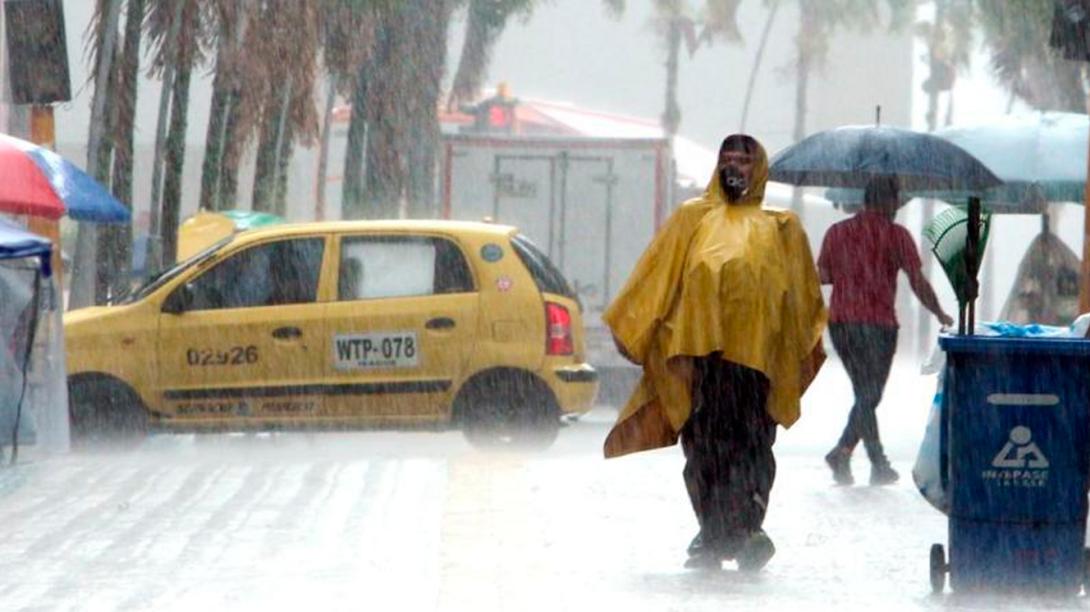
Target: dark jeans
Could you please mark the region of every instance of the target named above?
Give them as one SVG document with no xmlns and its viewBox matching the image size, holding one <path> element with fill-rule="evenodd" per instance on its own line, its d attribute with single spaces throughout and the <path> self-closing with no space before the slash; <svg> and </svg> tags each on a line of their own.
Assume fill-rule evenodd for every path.
<svg viewBox="0 0 1090 612">
<path fill-rule="evenodd" d="M 841 448 L 853 450 L 861 439 L 872 465 L 888 463 L 880 440 L 876 413 L 876 409 L 882 397 L 896 348 L 897 328 L 871 324 L 833 323 L 829 326 L 832 342 L 850 378 L 853 388 L 855 399 L 848 421 L 838 444 Z"/>
<path fill-rule="evenodd" d="M 717 354 L 695 360 L 692 413 L 681 432 L 681 443 L 686 459 L 683 476 L 692 505 L 700 526 L 702 545 L 731 556 L 750 533 L 760 529 L 763 522 L 776 469 L 772 448 L 776 433 L 776 424 L 766 411 L 769 388 L 768 379 L 758 371 L 724 361 Z"/>
</svg>

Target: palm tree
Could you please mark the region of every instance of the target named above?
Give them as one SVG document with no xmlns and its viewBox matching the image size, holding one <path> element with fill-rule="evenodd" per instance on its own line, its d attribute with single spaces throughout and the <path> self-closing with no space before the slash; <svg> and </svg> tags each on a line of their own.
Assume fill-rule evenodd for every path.
<svg viewBox="0 0 1090 612">
<path fill-rule="evenodd" d="M 243 99 L 251 99 L 257 112 L 256 123 L 258 143 L 252 205 L 252 209 L 285 214 L 286 169 L 296 141 L 309 142 L 317 135 L 317 116 L 313 96 L 316 80 L 320 25 L 319 0 L 277 0 L 263 3 L 250 28 L 252 44 L 247 45 L 247 71 L 252 80 Z"/>
<path fill-rule="evenodd" d="M 973 8 L 972 0 L 934 0 L 935 13 L 933 20 L 916 23 L 916 33 L 927 45 L 928 51 L 929 75 L 922 85 L 928 96 L 928 107 L 926 115 L 928 131 L 933 131 L 939 127 L 939 98 L 944 92 L 948 100 L 944 123 L 949 125 L 952 120 L 953 104 L 953 85 L 958 69 L 969 67 L 972 40 Z"/>
<path fill-rule="evenodd" d="M 492 49 L 512 17 L 529 18 L 539 0 L 468 0 L 466 31 L 458 64 L 447 101 L 447 108 L 452 111 L 477 100 L 488 69 Z M 606 10 L 614 16 L 620 16 L 626 8 L 626 0 L 602 0 Z"/>
<path fill-rule="evenodd" d="M 325 192 L 333 108 L 338 93 L 353 99 L 357 83 L 366 83 L 365 76 L 359 69 L 364 66 L 373 46 L 375 0 L 331 0 L 323 4 L 322 57 L 328 80 L 322 119 L 316 188 L 316 219 L 325 218 Z M 351 202 L 358 207 L 362 201 L 362 169 L 363 135 L 366 125 L 364 111 L 365 92 L 358 95 L 359 113 L 355 112 L 357 108 L 353 103 L 349 132 L 349 141 L 344 172 L 344 188 L 343 203 Z"/>
<path fill-rule="evenodd" d="M 806 120 L 808 112 L 809 79 L 814 69 L 822 67 L 827 57 L 831 35 L 839 28 L 846 28 L 858 31 L 868 31 L 880 26 L 879 0 L 798 0 L 800 20 L 799 30 L 796 36 L 796 57 L 795 61 L 796 77 L 795 114 L 793 138 L 796 143 L 807 135 Z M 891 12 L 890 29 L 895 30 L 905 25 L 914 7 L 914 0 L 884 0 Z M 794 189 L 792 206 L 797 214 L 802 215 L 802 189 Z"/>
<path fill-rule="evenodd" d="M 407 80 L 411 92 L 408 97 L 407 120 L 407 214 L 410 218 L 430 217 L 438 215 L 436 184 L 436 172 L 441 142 L 441 130 L 437 112 L 440 105 L 441 85 L 446 65 L 448 33 L 456 2 L 452 0 L 406 0 L 405 4 L 410 16 L 415 12 L 420 17 L 407 19 L 407 39 L 416 41 L 408 50 L 407 63 L 416 72 L 416 78 Z"/>
<path fill-rule="evenodd" d="M 190 77 L 193 69 L 203 62 L 203 45 L 207 43 L 208 20 L 200 0 L 152 0 L 147 15 L 148 36 L 153 46 L 152 73 L 161 77 L 162 85 L 152 175 L 151 221 L 148 262 L 151 268 L 173 263 L 176 252 L 177 232 L 180 220 L 181 179 L 184 161 Z"/>
<path fill-rule="evenodd" d="M 778 11 L 782 3 L 781 0 L 767 0 L 768 12 L 758 45 L 754 61 L 751 67 L 744 98 L 739 127 L 739 132 L 745 132 L 749 109 L 757 77 L 761 67 L 763 58 Z"/>
<path fill-rule="evenodd" d="M 472 103 L 477 100 L 490 59 L 491 51 L 510 18 L 516 15 L 526 17 L 530 15 L 535 4 L 535 0 L 469 0 L 467 12 L 467 23 L 465 36 L 458 65 L 447 101 L 447 110 L 454 110 L 463 105 Z"/>
<path fill-rule="evenodd" d="M 431 213 L 434 197 L 434 166 L 439 142 L 437 117 L 439 86 L 443 73 L 447 32 L 455 4 L 453 0 L 405 0 L 377 8 L 378 17 L 374 47 L 365 82 L 367 127 L 364 192 L 366 216 L 388 218 L 399 216 L 404 202 L 407 211 L 415 215 Z"/>
<path fill-rule="evenodd" d="M 87 155 L 87 169 L 99 182 L 106 182 L 108 175 L 108 160 L 109 150 L 103 146 L 105 129 L 108 119 L 107 100 L 110 96 L 112 65 L 116 56 L 115 47 L 122 0 L 101 0 L 96 7 L 98 17 L 93 25 L 96 31 L 92 51 L 95 68 L 93 80 L 95 86 L 92 103 L 91 123 Z M 87 306 L 97 301 L 98 268 L 106 268 L 98 265 L 97 240 L 94 226 L 88 223 L 80 223 L 77 233 L 76 255 L 69 302 L 71 309 Z"/>
<path fill-rule="evenodd" d="M 414 216 L 435 214 L 435 162 L 439 144 L 439 128 L 436 116 L 440 84 L 443 74 L 447 32 L 453 12 L 467 0 L 406 0 L 398 3 L 387 0 L 359 1 L 370 20 L 372 36 L 366 38 L 367 50 L 351 75 L 352 116 L 349 127 L 344 186 L 343 215 L 347 217 L 397 217 L 405 203 L 405 211 Z M 489 52 L 511 15 L 528 15 L 534 0 L 468 0 L 470 22 L 448 104 L 453 107 L 475 99 L 488 65 Z M 624 0 L 604 0 L 607 7 L 614 11 L 623 10 Z"/>
<path fill-rule="evenodd" d="M 407 28 L 406 20 L 412 17 L 398 3 L 378 9 L 375 44 L 363 85 L 366 90 L 365 105 L 367 136 L 365 145 L 364 216 L 374 218 L 397 218 L 405 190 L 408 141 L 406 126 L 407 115 L 403 97 L 409 89 L 408 80 L 414 77 L 402 61 L 411 42 L 403 35 Z"/>
<path fill-rule="evenodd" d="M 381 9 L 386 8 L 388 3 L 381 0 L 360 1 L 340 0 L 327 8 L 327 25 L 323 57 L 334 82 L 333 91 L 339 90 L 352 101 L 343 174 L 342 218 L 362 218 L 366 215 L 364 200 L 364 160 L 367 124 L 367 87 L 371 71 L 379 69 L 372 61 Z M 323 135 L 323 157 L 328 146 L 328 128 Z M 324 171 L 319 173 L 319 189 L 324 191 Z M 327 118 L 331 110 L 331 102 L 327 96 Z M 322 124 L 329 124 L 328 117 Z"/>
<path fill-rule="evenodd" d="M 113 154 L 110 184 L 113 195 L 131 209 L 133 194 L 133 150 L 140 46 L 145 5 L 145 0 L 127 0 L 124 33 L 121 50 L 113 67 L 108 141 Z M 131 224 L 119 225 L 110 225 L 100 228 L 98 245 L 99 259 L 103 264 L 99 271 L 99 282 L 96 287 L 96 296 L 102 298 L 123 291 L 130 273 L 133 234 Z"/>
<path fill-rule="evenodd" d="M 1073 112 L 1085 112 L 1087 96 L 1082 77 L 1082 63 L 1063 59 L 1049 48 L 1053 3 L 1036 0 L 1007 0 L 1000 2 L 977 0 L 976 6 L 983 35 L 984 46 L 989 50 L 994 71 L 1000 83 L 1015 97 L 1038 109 L 1063 110 Z"/>
<path fill-rule="evenodd" d="M 737 11 L 741 0 L 705 0 L 700 9 L 695 9 L 688 0 L 655 0 L 655 25 L 666 44 L 666 81 L 664 110 L 661 120 L 664 133 L 671 140 L 677 133 L 681 120 L 680 105 L 677 98 L 677 86 L 682 43 L 684 42 L 691 56 L 702 44 L 710 44 L 721 37 L 731 43 L 740 43 L 742 38 L 736 22 Z"/>
<path fill-rule="evenodd" d="M 808 92 L 809 78 L 815 68 L 820 68 L 826 60 L 831 36 L 838 28 L 846 28 L 858 31 L 868 31 L 880 26 L 879 0 L 799 0 L 800 13 L 800 25 L 796 40 L 796 109 L 793 135 L 796 142 L 806 136 L 806 118 L 808 107 Z M 912 0 L 884 0 L 891 13 L 889 28 L 895 30 L 905 26 L 915 4 Z"/>
<path fill-rule="evenodd" d="M 342 217 L 350 219 L 362 218 L 366 216 L 364 200 L 364 162 L 368 113 L 368 91 L 369 73 L 373 66 L 369 52 L 367 57 L 360 60 L 351 79 L 351 112 L 347 136 L 342 197 Z"/>
<path fill-rule="evenodd" d="M 233 149 L 234 158 L 227 153 L 236 133 L 234 127 L 237 123 L 240 112 L 241 87 L 239 81 L 239 72 L 244 39 L 252 10 L 252 0 L 212 0 L 211 13 L 211 31 L 215 33 L 215 62 L 213 87 L 202 168 L 199 207 L 208 210 L 221 210 L 234 206 L 234 195 L 237 184 L 237 147 Z"/>
<path fill-rule="evenodd" d="M 169 127 L 165 143 L 163 184 L 161 205 L 162 215 L 162 239 L 164 262 L 171 263 L 175 261 L 178 229 L 180 224 L 181 189 L 185 152 L 185 139 L 188 121 L 189 87 L 193 69 L 203 62 L 204 28 L 206 24 L 200 0 L 176 0 L 182 6 L 178 31 L 171 60 L 175 64 L 174 77 L 170 89 L 171 98 Z"/>
</svg>

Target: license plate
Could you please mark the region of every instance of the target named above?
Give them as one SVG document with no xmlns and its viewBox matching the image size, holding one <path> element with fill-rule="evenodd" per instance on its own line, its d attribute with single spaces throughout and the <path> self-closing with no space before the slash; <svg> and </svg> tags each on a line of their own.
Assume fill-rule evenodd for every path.
<svg viewBox="0 0 1090 612">
<path fill-rule="evenodd" d="M 361 334 L 335 334 L 333 346 L 333 357 L 335 366 L 338 370 L 417 367 L 419 362 L 419 345 L 416 332 L 407 331 L 396 331 Z"/>
</svg>

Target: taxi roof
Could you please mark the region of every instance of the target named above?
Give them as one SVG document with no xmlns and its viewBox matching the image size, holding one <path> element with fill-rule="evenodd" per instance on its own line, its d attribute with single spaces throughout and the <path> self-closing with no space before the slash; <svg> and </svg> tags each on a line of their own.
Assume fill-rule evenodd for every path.
<svg viewBox="0 0 1090 612">
<path fill-rule="evenodd" d="M 360 220 L 287 223 L 265 226 L 240 232 L 235 236 L 249 240 L 272 236 L 283 236 L 318 232 L 329 233 L 360 231 L 370 231 L 423 232 L 502 237 L 508 236 L 518 230 L 513 226 L 486 222 L 464 221 L 436 219 L 396 219 L 394 220 Z"/>
</svg>

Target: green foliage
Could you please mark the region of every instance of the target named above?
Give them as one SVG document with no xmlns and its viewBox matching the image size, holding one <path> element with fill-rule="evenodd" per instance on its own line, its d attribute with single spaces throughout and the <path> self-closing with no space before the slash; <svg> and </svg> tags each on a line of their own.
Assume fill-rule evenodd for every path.
<svg viewBox="0 0 1090 612">
<path fill-rule="evenodd" d="M 1063 60 L 1049 46 L 1054 3 L 1041 0 L 975 0 L 977 18 L 983 35 L 984 46 L 989 50 L 992 64 L 997 78 L 1004 87 L 1036 108 L 1081 111 L 1085 108 L 1085 94 L 1080 64 Z"/>
<path fill-rule="evenodd" d="M 603 0 L 603 3 L 611 16 L 618 17 L 624 13 L 626 6 L 626 0 Z"/>
<path fill-rule="evenodd" d="M 808 56 L 807 61 L 820 66 L 827 57 L 829 40 L 834 31 L 841 28 L 861 33 L 868 33 L 882 27 L 880 7 L 884 3 L 877 0 L 799 0 L 803 23 L 799 36 L 798 43 L 800 54 Z M 889 24 L 884 27 L 890 31 L 898 31 L 909 25 L 913 16 L 915 4 L 912 0 L 885 0 L 884 4 L 888 7 L 890 14 Z"/>
</svg>

